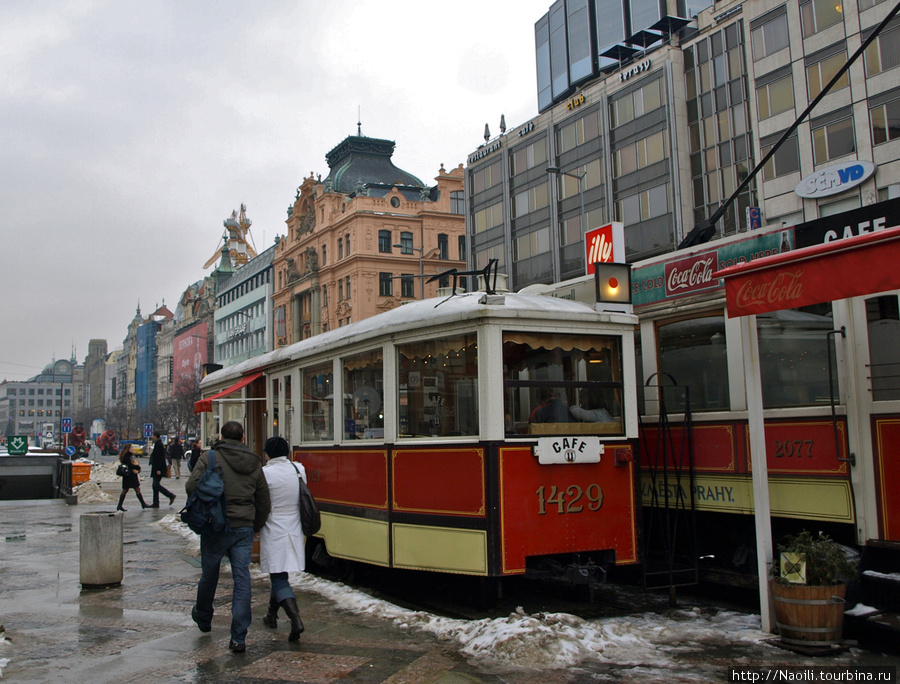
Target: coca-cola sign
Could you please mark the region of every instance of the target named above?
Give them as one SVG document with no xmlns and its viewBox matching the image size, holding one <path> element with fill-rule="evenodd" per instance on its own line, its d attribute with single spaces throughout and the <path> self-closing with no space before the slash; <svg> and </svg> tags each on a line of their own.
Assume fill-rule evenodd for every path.
<svg viewBox="0 0 900 684">
<path fill-rule="evenodd" d="M 666 296 L 687 294 L 717 286 L 718 280 L 712 277 L 717 268 L 717 252 L 708 252 L 703 254 L 669 263 L 665 265 L 665 278 Z"/>
<path fill-rule="evenodd" d="M 737 306 L 743 309 L 753 309 L 760 308 L 767 310 L 793 308 L 803 295 L 803 279 L 804 269 L 799 268 L 780 272 L 771 280 L 749 278 L 740 284 L 736 292 L 735 299 Z"/>
</svg>

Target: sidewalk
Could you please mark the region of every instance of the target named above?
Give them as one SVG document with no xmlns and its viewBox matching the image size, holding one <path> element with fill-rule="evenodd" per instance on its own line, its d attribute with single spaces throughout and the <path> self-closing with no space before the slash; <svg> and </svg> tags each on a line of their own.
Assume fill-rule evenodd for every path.
<svg viewBox="0 0 900 684">
<path fill-rule="evenodd" d="M 476 674 L 451 647 L 424 633 L 397 629 L 381 620 L 336 610 L 330 601 L 313 592 L 298 592 L 298 603 L 307 629 L 297 644 L 287 643 L 288 623 L 280 620 L 278 630 L 268 630 L 260 621 L 268 602 L 268 578 L 255 573 L 253 584 L 254 620 L 248 636 L 248 653 L 237 656 L 228 651 L 231 577 L 226 564 L 221 575 L 212 633 L 201 634 L 189 617 L 199 575 L 198 545 L 166 528 L 178 506 L 143 511 L 133 506 L 124 515 L 124 579 L 120 588 L 81 590 L 79 574 L 79 516 L 93 512 L 112 512 L 116 504 L 67 506 L 61 501 L 40 502 L 0 502 L 0 530 L 3 542 L 0 564 L 0 615 L 8 642 L 0 644 L 0 658 L 10 659 L 2 673 L 6 682 L 201 682 L 280 681 L 329 682 L 346 677 L 359 682 L 495 682 L 498 678 Z"/>
<path fill-rule="evenodd" d="M 288 623 L 281 619 L 277 630 L 269 630 L 260 623 L 268 602 L 268 578 L 253 570 L 253 616 L 245 654 L 235 655 L 228 651 L 231 579 L 227 564 L 221 574 L 212 633 L 201 634 L 189 617 L 199 575 L 199 542 L 175 517 L 184 499 L 183 480 L 168 482 L 179 497 L 174 506 L 142 511 L 131 493 L 124 514 L 124 578 L 121 587 L 82 591 L 79 570 L 80 515 L 114 511 L 116 500 L 67 506 L 62 500 L 0 502 L 0 624 L 4 625 L 6 641 L 0 638 L 0 667 L 4 681 L 17 682 L 344 682 L 460 684 L 464 683 L 545 684 L 598 681 L 655 682 L 725 682 L 727 668 L 738 664 L 899 665 L 900 658 L 854 650 L 842 656 L 811 660 L 767 645 L 756 627 L 759 617 L 695 607 L 657 614 L 643 612 L 618 618 L 588 621 L 565 614 L 514 614 L 505 619 L 462 621 L 409 611 L 344 586 L 304 574 L 293 581 L 306 631 L 298 643 L 287 643 Z"/>
</svg>

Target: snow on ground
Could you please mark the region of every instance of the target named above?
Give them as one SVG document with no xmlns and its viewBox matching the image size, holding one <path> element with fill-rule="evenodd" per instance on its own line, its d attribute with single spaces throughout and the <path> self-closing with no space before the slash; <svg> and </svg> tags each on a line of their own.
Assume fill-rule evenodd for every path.
<svg viewBox="0 0 900 684">
<path fill-rule="evenodd" d="M 566 613 L 527 614 L 520 608 L 505 618 L 465 620 L 442 617 L 427 612 L 409 610 L 369 595 L 362 591 L 306 573 L 295 573 L 290 577 L 293 587 L 320 594 L 341 609 L 390 621 L 398 628 L 424 631 L 442 640 L 456 642 L 462 654 L 487 666 L 504 668 L 563 669 L 589 662 L 610 663 L 626 666 L 643 666 L 648 664 L 663 669 L 675 666 L 677 653 L 739 642 L 759 642 L 771 636 L 760 632 L 760 616 L 727 611 L 709 614 L 696 609 L 667 612 L 665 616 L 650 612 L 623 617 L 588 620 Z M 156 524 L 188 539 L 194 553 L 199 555 L 199 537 L 183 524 L 176 514 L 169 514 Z M 256 577 L 266 577 L 255 564 L 250 570 Z"/>
</svg>

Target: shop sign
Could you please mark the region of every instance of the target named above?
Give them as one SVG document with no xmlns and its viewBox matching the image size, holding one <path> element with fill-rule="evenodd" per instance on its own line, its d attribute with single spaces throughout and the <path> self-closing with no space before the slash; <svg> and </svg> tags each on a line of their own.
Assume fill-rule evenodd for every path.
<svg viewBox="0 0 900 684">
<path fill-rule="evenodd" d="M 865 161 L 853 161 L 832 165 L 817 171 L 800 181 L 794 190 L 799 197 L 814 199 L 838 194 L 858 186 L 874 174 L 876 166 L 872 163 Z"/>
</svg>

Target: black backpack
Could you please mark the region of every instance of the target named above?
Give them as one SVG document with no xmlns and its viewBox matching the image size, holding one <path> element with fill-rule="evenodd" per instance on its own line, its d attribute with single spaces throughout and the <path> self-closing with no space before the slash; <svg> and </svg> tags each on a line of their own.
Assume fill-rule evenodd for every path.
<svg viewBox="0 0 900 684">
<path fill-rule="evenodd" d="M 180 512 L 181 520 L 193 531 L 198 534 L 217 533 L 228 529 L 228 522 L 226 514 L 226 503 L 224 493 L 224 483 L 221 476 L 222 471 L 221 466 L 217 466 L 215 460 L 215 452 L 211 449 L 208 453 L 209 462 L 207 469 L 200 477 L 194 491 L 189 497 L 184 507 Z"/>
</svg>

